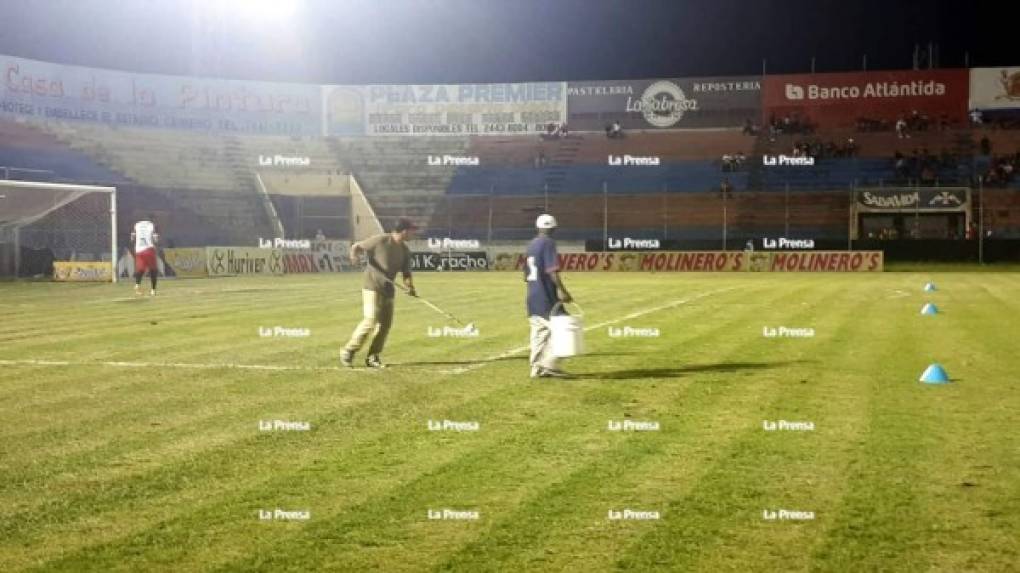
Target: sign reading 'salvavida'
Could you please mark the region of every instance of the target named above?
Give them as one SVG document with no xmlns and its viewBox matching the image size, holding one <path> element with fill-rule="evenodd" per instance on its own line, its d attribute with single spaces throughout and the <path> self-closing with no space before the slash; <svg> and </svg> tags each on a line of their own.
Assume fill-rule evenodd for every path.
<svg viewBox="0 0 1020 573">
<path fill-rule="evenodd" d="M 569 124 L 572 129 L 590 131 L 599 130 L 618 121 L 623 129 L 657 129 L 735 127 L 742 126 L 749 119 L 758 121 L 761 115 L 760 108 L 761 77 L 756 76 L 572 82 L 567 85 L 567 103 Z"/>
</svg>

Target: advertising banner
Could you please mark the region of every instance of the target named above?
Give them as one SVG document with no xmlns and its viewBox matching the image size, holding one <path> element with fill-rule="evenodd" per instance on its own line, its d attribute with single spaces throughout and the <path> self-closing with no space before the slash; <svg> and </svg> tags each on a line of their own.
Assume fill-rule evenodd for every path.
<svg viewBox="0 0 1020 573">
<path fill-rule="evenodd" d="M 7 56 L 0 56 L 3 86 L 0 90 L 0 114 L 29 117 L 41 120 L 76 120 L 118 125 L 250 133 L 318 135 L 321 130 L 321 88 L 313 85 L 241 81 L 179 76 L 141 74 L 94 68 L 60 65 Z"/>
<path fill-rule="evenodd" d="M 567 101 L 565 81 L 511 84 L 409 85 L 323 86 L 325 135 L 415 135 L 432 136 L 451 135 L 520 134 L 544 131 L 547 124 L 566 122 Z"/>
<path fill-rule="evenodd" d="M 284 271 L 289 274 L 296 273 L 317 273 L 340 272 L 358 270 L 351 266 L 349 256 L 350 242 L 346 241 L 324 240 L 320 241 L 312 240 L 309 249 L 283 249 L 283 255 Z"/>
<path fill-rule="evenodd" d="M 923 189 L 876 189 L 860 190 L 856 191 L 857 211 L 896 212 L 958 212 L 967 210 L 969 202 L 969 193 L 967 189 L 946 189 L 927 188 Z"/>
<path fill-rule="evenodd" d="M 276 248 L 224 247 L 206 247 L 206 254 L 207 271 L 209 276 L 262 275 L 282 275 L 284 271 L 282 249 Z"/>
<path fill-rule="evenodd" d="M 880 272 L 883 268 L 883 255 L 881 251 L 797 251 L 779 252 L 703 251 L 686 251 L 682 252 L 624 252 L 560 253 L 559 258 L 560 271 L 569 272 L 625 272 L 634 271 L 657 272 L 859 272 L 871 271 Z M 492 269 L 496 270 L 524 272 L 525 258 L 523 253 L 502 252 L 494 255 Z"/>
<path fill-rule="evenodd" d="M 182 278 L 199 278 L 208 276 L 206 258 L 206 248 L 167 248 L 162 250 L 163 259 L 166 266 L 170 268 L 169 273 Z"/>
<path fill-rule="evenodd" d="M 966 121 L 969 86 L 969 74 L 967 69 L 938 69 L 932 70 L 805 74 L 801 75 L 769 75 L 763 79 L 762 96 L 765 122 L 790 116 L 797 116 L 802 123 L 805 119 L 812 125 L 823 127 L 855 127 L 860 120 L 895 122 L 899 117 L 909 118 L 914 111 L 927 116 L 934 126 L 944 117 L 950 122 L 961 123 Z"/>
<path fill-rule="evenodd" d="M 483 271 L 489 269 L 489 262 L 485 252 L 413 252 L 411 266 L 413 271 L 417 272 L 424 271 Z"/>
<path fill-rule="evenodd" d="M 601 130 L 618 121 L 623 129 L 665 129 L 741 127 L 748 120 L 759 122 L 761 115 L 761 77 L 757 76 L 570 82 L 567 87 L 567 104 L 569 125 L 572 130 L 591 131 Z"/>
<path fill-rule="evenodd" d="M 997 68 L 975 68 L 970 70 L 970 109 L 990 110 L 995 109 L 1020 109 L 1020 67 L 1001 67 Z"/>
<path fill-rule="evenodd" d="M 110 262 L 53 261 L 54 276 L 54 280 L 64 282 L 112 282 L 112 271 Z"/>
</svg>

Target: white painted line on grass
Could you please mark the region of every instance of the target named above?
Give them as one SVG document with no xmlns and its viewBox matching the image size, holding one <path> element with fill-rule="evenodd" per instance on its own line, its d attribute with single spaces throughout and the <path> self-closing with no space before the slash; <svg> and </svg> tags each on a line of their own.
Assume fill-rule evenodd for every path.
<svg viewBox="0 0 1020 573">
<path fill-rule="evenodd" d="M 716 294 L 736 289 L 740 287 L 728 287 L 721 289 L 717 289 L 698 294 L 684 299 L 674 301 L 661 305 L 633 312 L 621 317 L 585 327 L 583 331 L 590 331 L 598 329 L 627 320 L 679 306 Z M 490 363 L 510 357 L 529 350 L 531 346 L 527 345 L 510 349 L 497 355 L 486 358 L 468 366 L 460 367 L 442 372 L 451 374 L 460 374 L 478 369 Z"/>
<path fill-rule="evenodd" d="M 274 365 L 224 363 L 174 363 L 136 362 L 130 361 L 67 361 L 26 359 L 24 360 L 0 360 L 0 365 L 70 366 L 104 366 L 128 368 L 173 368 L 196 369 L 220 369 L 224 368 L 250 370 L 279 371 L 324 371 L 351 370 L 347 368 L 342 369 L 338 367 L 321 367 Z"/>
</svg>

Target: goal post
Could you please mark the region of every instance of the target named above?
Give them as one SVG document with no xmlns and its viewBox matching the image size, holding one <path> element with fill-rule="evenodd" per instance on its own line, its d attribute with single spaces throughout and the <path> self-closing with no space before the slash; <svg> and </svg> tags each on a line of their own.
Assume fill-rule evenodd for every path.
<svg viewBox="0 0 1020 573">
<path fill-rule="evenodd" d="M 117 282 L 117 193 L 116 187 L 13 180 L 0 180 L 0 275 L 16 278 L 52 274 L 56 262 L 68 262 L 100 271 L 96 275 L 103 276 L 108 267 L 111 282 Z M 69 280 L 83 280 L 77 277 L 68 277 Z"/>
</svg>

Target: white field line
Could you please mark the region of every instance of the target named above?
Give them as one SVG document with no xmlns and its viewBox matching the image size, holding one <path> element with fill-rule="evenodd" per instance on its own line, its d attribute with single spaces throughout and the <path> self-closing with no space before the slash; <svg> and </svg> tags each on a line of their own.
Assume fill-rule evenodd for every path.
<svg viewBox="0 0 1020 573">
<path fill-rule="evenodd" d="M 676 307 L 716 294 L 733 290 L 740 287 L 729 287 L 709 291 L 686 298 L 672 301 L 668 303 L 637 311 L 621 317 L 585 327 L 584 331 L 590 331 L 598 329 L 627 320 Z M 496 355 L 488 357 L 468 366 L 460 367 L 443 372 L 457 375 L 475 370 L 493 362 L 510 357 L 529 350 L 530 346 L 526 345 L 513 348 Z"/>
<path fill-rule="evenodd" d="M 167 363 L 124 361 L 69 361 L 24 359 L 22 360 L 0 360 L 0 365 L 68 366 L 104 366 L 128 368 L 171 368 L 194 369 L 220 369 L 224 368 L 250 370 L 281 371 L 323 371 L 340 370 L 340 367 L 321 367 L 273 365 L 223 363 Z"/>
<path fill-rule="evenodd" d="M 60 366 L 103 366 L 121 368 L 169 368 L 192 369 L 229 369 L 267 371 L 353 371 L 349 368 L 290 365 L 273 365 L 226 363 L 198 363 L 119 361 L 79 361 L 32 359 L 10 360 L 0 359 L 0 365 Z M 705 292 L 682 299 L 630 313 L 624 316 L 586 327 L 584 331 L 591 331 L 624 321 L 683 305 L 719 293 L 733 290 L 740 287 L 729 287 Z M 440 372 L 448 374 L 460 374 L 478 369 L 491 363 L 529 350 L 529 346 L 520 346 L 480 360 L 470 365 Z M 369 371 L 374 373 L 379 371 L 366 368 L 353 369 L 359 373 Z"/>
</svg>

